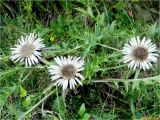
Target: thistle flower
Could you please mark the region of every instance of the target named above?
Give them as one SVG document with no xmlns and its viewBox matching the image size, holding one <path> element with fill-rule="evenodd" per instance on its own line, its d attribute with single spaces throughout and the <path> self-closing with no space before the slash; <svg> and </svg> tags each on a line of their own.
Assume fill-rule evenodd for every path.
<svg viewBox="0 0 160 120">
<path fill-rule="evenodd" d="M 26 37 L 22 36 L 21 35 L 21 39 L 18 39 L 18 44 L 15 45 L 15 48 L 11 48 L 12 52 L 11 50 L 11 60 L 16 62 L 20 61 L 20 63 L 25 62 L 25 66 L 28 67 L 26 66 L 31 66 L 38 63 L 41 58 L 41 52 L 40 52 L 43 47 L 45 47 L 45 46 L 42 42 L 43 40 L 42 39 L 37 37 L 37 34 L 33 33 L 29 33 L 31 34 L 24 36 Z"/>
<path fill-rule="evenodd" d="M 60 56 L 62 57 L 56 57 L 55 60 L 58 65 L 51 65 L 49 68 L 49 73 L 53 76 L 51 77 L 52 81 L 56 81 L 54 85 L 63 86 L 63 90 L 67 89 L 69 87 L 71 89 L 75 89 L 75 87 L 77 84 L 78 82 L 81 86 L 82 85 L 82 81 L 81 83 L 80 79 L 84 79 L 84 78 L 80 72 L 84 69 L 84 62 L 80 57 L 76 58 L 78 57 L 67 56 L 69 57 L 64 57 Z"/>
<path fill-rule="evenodd" d="M 155 44 L 154 45 L 149 38 L 148 40 L 145 36 L 141 41 L 139 37 L 140 36 L 131 38 L 131 41 L 129 41 L 129 44 L 125 44 L 124 48 L 123 48 L 122 52 L 124 55 L 123 59 L 124 63 L 128 63 L 128 67 L 131 68 L 133 68 L 135 70 L 136 68 L 143 69 L 145 72 L 146 68 L 147 70 L 151 68 L 152 66 L 151 62 L 156 62 L 157 60 L 157 58 L 158 54 L 154 53 L 158 51 Z"/>
</svg>

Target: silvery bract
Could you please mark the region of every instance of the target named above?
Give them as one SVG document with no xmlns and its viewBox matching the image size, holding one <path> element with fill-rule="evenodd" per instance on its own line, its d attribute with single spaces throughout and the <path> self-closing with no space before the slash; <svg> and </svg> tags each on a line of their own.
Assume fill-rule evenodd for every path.
<svg viewBox="0 0 160 120">
<path fill-rule="evenodd" d="M 131 68 L 133 68 L 135 70 L 136 68 L 143 69 L 143 70 L 150 69 L 152 66 L 152 62 L 156 62 L 157 60 L 157 56 L 159 55 L 155 53 L 158 51 L 155 44 L 154 45 L 149 38 L 148 40 L 145 36 L 141 41 L 139 37 L 140 36 L 131 38 L 131 41 L 129 41 L 129 44 L 125 44 L 124 48 L 123 48 L 122 52 L 124 55 L 123 59 L 124 63 L 128 63 L 128 67 Z"/>
<path fill-rule="evenodd" d="M 70 89 L 74 89 L 78 82 L 81 86 L 82 84 L 81 79 L 85 79 L 84 78 L 80 72 L 85 68 L 83 68 L 84 62 L 80 57 L 76 58 L 78 57 L 67 56 L 69 57 L 56 57 L 55 60 L 58 65 L 51 65 L 49 68 L 49 73 L 52 75 L 51 78 L 54 82 L 55 80 L 55 85 L 62 86 L 64 90 L 68 88 L 69 87 Z"/>
<path fill-rule="evenodd" d="M 11 60 L 16 62 L 20 61 L 21 62 L 19 63 L 24 62 L 26 67 L 29 66 L 31 66 L 38 63 L 41 58 L 41 49 L 46 46 L 42 43 L 43 40 L 42 39 L 37 37 L 37 34 L 33 33 L 30 33 L 30 34 L 24 37 L 25 36 L 21 36 L 21 39 L 18 39 L 18 44 L 15 45 L 15 48 L 11 48 L 12 52 L 11 50 Z"/>
</svg>

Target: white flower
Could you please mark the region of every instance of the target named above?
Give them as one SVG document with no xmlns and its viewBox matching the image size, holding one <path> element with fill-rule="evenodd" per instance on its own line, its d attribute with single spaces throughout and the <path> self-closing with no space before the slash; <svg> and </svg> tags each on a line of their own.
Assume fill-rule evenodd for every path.
<svg viewBox="0 0 160 120">
<path fill-rule="evenodd" d="M 15 48 L 11 48 L 12 52 L 11 50 L 11 57 L 10 57 L 12 61 L 16 61 L 14 62 L 20 61 L 20 63 L 23 62 L 25 62 L 26 67 L 29 66 L 31 66 L 38 63 L 41 58 L 41 52 L 40 52 L 43 47 L 45 47 L 45 45 L 41 42 L 44 41 L 40 38 L 37 38 L 37 34 L 33 33 L 29 33 L 31 34 L 24 36 L 26 37 L 22 36 L 21 35 L 21 39 L 18 39 L 18 44 L 15 45 Z"/>
<path fill-rule="evenodd" d="M 129 44 L 125 44 L 124 48 L 123 48 L 122 52 L 124 55 L 123 59 L 124 63 L 128 63 L 128 67 L 131 68 L 133 68 L 135 70 L 136 68 L 143 69 L 145 71 L 146 69 L 150 69 L 152 66 L 151 62 L 156 62 L 157 60 L 157 58 L 158 54 L 154 53 L 158 51 L 155 44 L 152 43 L 151 40 L 144 37 L 141 41 L 139 37 L 138 35 L 138 37 L 134 38 L 136 37 L 131 38 L 131 41 L 129 41 Z"/>
<path fill-rule="evenodd" d="M 84 62 L 79 56 L 78 58 L 76 57 L 68 56 L 68 58 L 66 57 L 62 57 L 62 56 L 60 57 L 56 57 L 55 60 L 58 65 L 51 65 L 49 68 L 49 72 L 52 76 L 51 79 L 55 81 L 55 85 L 62 86 L 63 86 L 63 90 L 67 89 L 69 87 L 70 89 L 74 89 L 78 82 L 81 86 L 82 85 L 82 81 L 81 83 L 80 79 L 84 79 L 84 78 L 80 72 L 84 69 Z"/>
</svg>

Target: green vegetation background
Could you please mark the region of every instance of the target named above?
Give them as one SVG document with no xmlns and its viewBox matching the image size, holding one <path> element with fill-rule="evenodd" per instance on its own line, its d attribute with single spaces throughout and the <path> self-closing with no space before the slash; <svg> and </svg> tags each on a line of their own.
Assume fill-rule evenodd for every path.
<svg viewBox="0 0 160 120">
<path fill-rule="evenodd" d="M 130 38 L 138 35 L 142 38 L 144 36 L 150 37 L 155 44 L 160 48 L 160 10 L 159 1 L 154 0 L 146 1 L 134 0 L 130 1 L 124 0 L 117 1 L 107 0 L 92 1 L 94 0 L 58 1 L 49 0 L 39 1 L 22 0 L 20 1 L 10 1 L 0 0 L 0 15 L 1 19 L 0 24 L 0 94 L 0 120 L 7 120 L 27 119 L 38 120 L 55 120 L 60 119 L 69 120 L 73 119 L 76 120 L 80 119 L 85 120 L 92 119 L 96 120 L 131 119 L 144 119 L 142 120 L 153 119 L 158 120 L 158 116 L 160 112 L 160 61 L 154 65 L 152 69 L 148 71 L 141 71 L 138 76 L 134 71 L 128 69 L 126 65 L 122 63 L 122 56 L 120 52 L 123 46 Z M 16 64 L 9 60 L 10 52 L 11 54 L 10 48 L 14 46 L 21 35 L 25 35 L 34 31 L 43 39 L 47 47 L 54 47 L 54 50 L 43 51 L 43 56 L 51 64 L 54 62 L 53 57 L 63 55 L 65 56 L 70 55 L 80 56 L 84 58 L 86 62 L 85 69 L 83 73 L 85 77 L 85 81 L 83 81 L 84 86 L 78 86 L 77 89 L 69 91 L 65 101 L 61 98 L 61 89 L 59 88 L 53 87 L 47 71 L 47 65 L 40 63 L 40 65 L 29 68 L 24 68 L 23 66 Z M 135 76 L 141 79 L 138 80 L 134 80 Z"/>
</svg>

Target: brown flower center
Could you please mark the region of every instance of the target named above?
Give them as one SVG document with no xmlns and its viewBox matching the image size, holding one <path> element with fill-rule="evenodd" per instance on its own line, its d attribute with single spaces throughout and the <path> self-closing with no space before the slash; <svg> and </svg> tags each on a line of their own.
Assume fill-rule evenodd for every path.
<svg viewBox="0 0 160 120">
<path fill-rule="evenodd" d="M 28 57 L 32 55 L 35 49 L 34 45 L 30 44 L 26 44 L 22 46 L 20 50 L 20 55 L 23 57 Z"/>
<path fill-rule="evenodd" d="M 62 71 L 62 76 L 67 79 L 69 79 L 74 78 L 74 77 L 76 73 L 76 68 L 71 64 L 67 64 L 69 65 L 64 65 L 62 68 L 61 73 Z"/>
<path fill-rule="evenodd" d="M 133 50 L 133 55 L 136 60 L 140 60 L 141 61 L 145 60 L 148 56 L 148 50 L 146 48 L 142 47 L 138 47 Z"/>
</svg>

